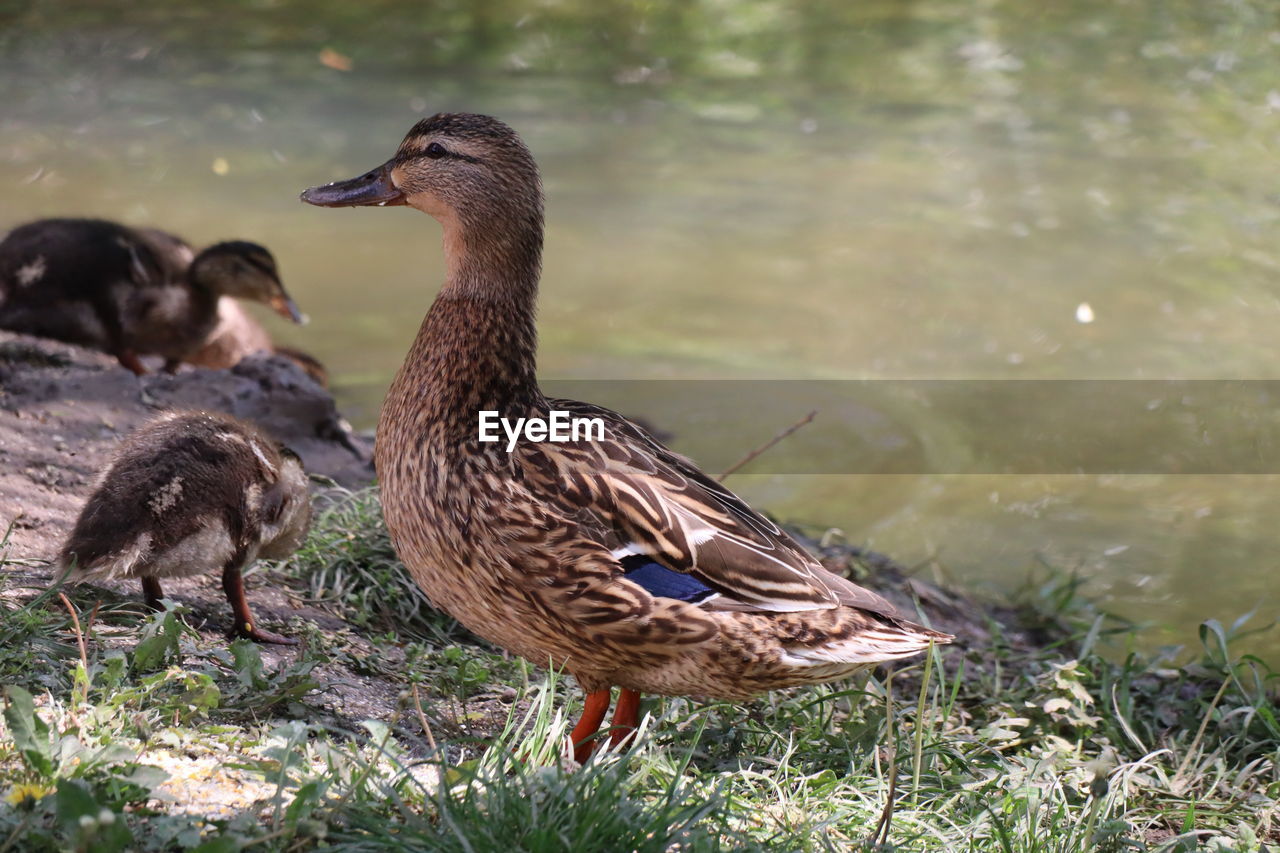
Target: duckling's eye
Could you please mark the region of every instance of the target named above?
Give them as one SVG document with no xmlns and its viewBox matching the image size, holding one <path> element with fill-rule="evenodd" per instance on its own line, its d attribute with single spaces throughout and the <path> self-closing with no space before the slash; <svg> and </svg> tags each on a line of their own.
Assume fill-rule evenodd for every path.
<svg viewBox="0 0 1280 853">
<path fill-rule="evenodd" d="M 437 142 L 431 142 L 425 150 L 425 154 L 432 159 L 438 159 L 446 156 L 448 152 L 442 145 Z"/>
</svg>

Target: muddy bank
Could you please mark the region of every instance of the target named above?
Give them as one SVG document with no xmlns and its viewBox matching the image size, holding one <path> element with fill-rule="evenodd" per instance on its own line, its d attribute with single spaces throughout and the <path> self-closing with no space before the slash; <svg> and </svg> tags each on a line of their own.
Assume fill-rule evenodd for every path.
<svg viewBox="0 0 1280 853">
<path fill-rule="evenodd" d="M 184 369 L 176 375 L 154 374 L 138 377 L 104 354 L 52 341 L 0 331 L 0 531 L 12 524 L 9 558 L 46 559 L 55 554 L 99 472 L 107 466 L 120 439 L 157 413 L 178 408 L 223 412 L 255 423 L 300 454 L 310 474 L 322 475 L 350 487 L 372 481 L 371 442 L 349 433 L 330 395 L 291 361 L 279 356 L 254 356 L 228 370 Z"/>
</svg>

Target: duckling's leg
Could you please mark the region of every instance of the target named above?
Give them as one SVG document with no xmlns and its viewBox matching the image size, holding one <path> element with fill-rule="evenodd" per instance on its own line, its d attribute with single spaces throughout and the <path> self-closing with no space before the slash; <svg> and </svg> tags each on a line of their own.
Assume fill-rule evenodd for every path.
<svg viewBox="0 0 1280 853">
<path fill-rule="evenodd" d="M 617 746 L 633 734 L 639 726 L 639 717 L 641 693 L 637 691 L 623 688 L 620 692 L 618 701 L 612 721 L 611 745 Z"/>
<path fill-rule="evenodd" d="M 226 565 L 223 574 L 223 588 L 233 612 L 234 625 L 232 634 L 250 639 L 256 642 L 283 645 L 298 645 L 297 640 L 256 628 L 246 595 L 240 565 L 235 560 Z"/>
<path fill-rule="evenodd" d="M 147 607 L 154 611 L 159 611 L 163 610 L 162 600 L 163 594 L 161 584 L 158 578 L 147 576 L 142 576 L 141 581 Z"/>
<path fill-rule="evenodd" d="M 130 349 L 121 349 L 116 352 L 116 356 L 120 364 L 139 376 L 147 374 L 147 369 L 142 363 L 137 353 Z"/>
<path fill-rule="evenodd" d="M 579 721 L 572 731 L 570 736 L 574 751 L 574 759 L 580 764 L 585 763 L 590 757 L 596 745 L 594 737 L 598 731 L 608 710 L 612 697 L 612 688 L 607 688 L 586 694 L 583 711 Z"/>
</svg>

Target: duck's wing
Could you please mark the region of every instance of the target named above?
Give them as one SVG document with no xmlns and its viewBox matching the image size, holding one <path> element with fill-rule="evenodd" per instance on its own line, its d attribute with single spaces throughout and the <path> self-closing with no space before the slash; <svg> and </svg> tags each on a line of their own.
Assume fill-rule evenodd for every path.
<svg viewBox="0 0 1280 853">
<path fill-rule="evenodd" d="M 599 537 L 626 573 L 644 585 L 660 584 L 672 591 L 666 594 L 711 609 L 788 612 L 851 606 L 895 619 L 904 618 L 889 601 L 826 570 L 788 534 L 697 468 L 690 460 L 665 448 L 644 430 L 611 410 L 575 401 L 550 400 L 551 409 L 568 411 L 572 417 L 599 418 L 604 424 L 604 440 L 519 445 L 529 473 L 552 498 L 593 517 Z M 660 577 L 662 570 L 688 577 Z"/>
</svg>

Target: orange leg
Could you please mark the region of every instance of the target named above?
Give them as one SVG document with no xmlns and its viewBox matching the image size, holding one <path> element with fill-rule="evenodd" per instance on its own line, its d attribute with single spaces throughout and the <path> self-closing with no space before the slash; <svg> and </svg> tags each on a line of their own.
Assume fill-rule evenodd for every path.
<svg viewBox="0 0 1280 853">
<path fill-rule="evenodd" d="M 283 645 L 298 645 L 298 640 L 282 636 L 256 627 L 247 599 L 240 567 L 233 561 L 225 566 L 223 574 L 223 588 L 233 612 L 233 622 L 232 635 L 249 639 L 259 643 Z"/>
<path fill-rule="evenodd" d="M 612 721 L 611 743 L 615 746 L 620 744 L 633 734 L 639 725 L 639 717 L 641 694 L 637 691 L 623 688 L 620 692 L 618 701 Z"/>
<path fill-rule="evenodd" d="M 571 740 L 574 750 L 574 758 L 579 764 L 584 763 L 590 758 L 595 746 L 594 736 L 598 731 L 608 710 L 612 697 L 612 688 L 606 688 L 586 695 L 583 711 L 579 721 L 572 731 Z"/>
<path fill-rule="evenodd" d="M 136 352 L 128 349 L 121 349 L 116 355 L 120 364 L 130 370 L 136 375 L 144 375 L 148 372 Z"/>
<path fill-rule="evenodd" d="M 161 584 L 158 578 L 147 576 L 142 576 L 141 581 L 147 607 L 152 610 L 157 612 L 163 610 L 163 606 L 161 602 L 163 595 Z"/>
</svg>

